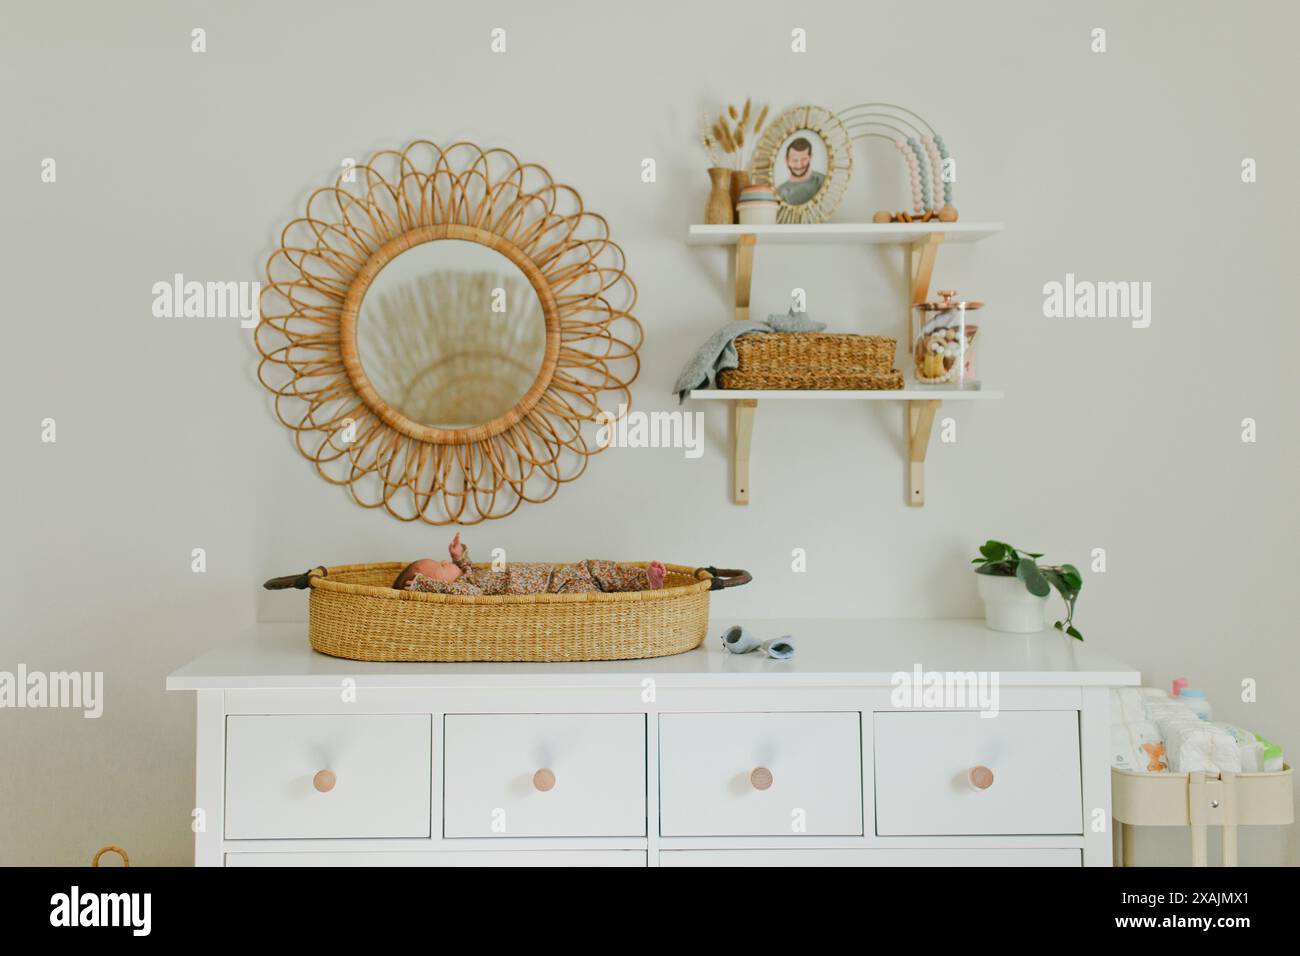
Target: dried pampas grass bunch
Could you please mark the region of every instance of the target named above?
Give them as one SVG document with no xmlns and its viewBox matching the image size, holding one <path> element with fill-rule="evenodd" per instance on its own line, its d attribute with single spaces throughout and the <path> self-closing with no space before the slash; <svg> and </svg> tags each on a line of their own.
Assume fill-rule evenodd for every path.
<svg viewBox="0 0 1300 956">
<path fill-rule="evenodd" d="M 768 106 L 764 106 L 755 113 L 752 109 L 752 100 L 747 98 L 741 109 L 729 104 L 724 113 L 711 120 L 706 116 L 703 123 L 702 142 L 712 166 L 725 166 L 738 170 L 745 168 L 745 145 L 756 141 L 768 115 Z"/>
</svg>

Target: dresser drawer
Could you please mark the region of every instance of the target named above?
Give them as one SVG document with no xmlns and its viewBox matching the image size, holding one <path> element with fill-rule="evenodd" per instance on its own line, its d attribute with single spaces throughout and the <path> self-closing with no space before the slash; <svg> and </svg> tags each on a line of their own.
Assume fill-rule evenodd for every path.
<svg viewBox="0 0 1300 956">
<path fill-rule="evenodd" d="M 225 866 L 233 867 L 501 867 L 646 867 L 648 854 L 642 850 L 528 850 L 507 851 L 487 850 L 433 851 L 345 851 L 312 852 L 238 852 L 225 854 Z"/>
<path fill-rule="evenodd" d="M 468 715 L 445 716 L 444 831 L 446 837 L 514 837 L 643 836 L 646 832 L 646 754 L 644 714 L 560 714 Z"/>
<path fill-rule="evenodd" d="M 1018 834 L 1081 834 L 1082 818 L 1078 717 L 1076 711 L 1003 711 L 991 719 L 965 712 L 895 712 L 874 714 L 876 822 L 879 835 Z"/>
<path fill-rule="evenodd" d="M 338 716 L 334 715 L 227 716 L 226 723 L 226 785 L 225 834 L 228 839 L 429 837 L 431 802 L 431 717 L 427 715 Z"/>
<path fill-rule="evenodd" d="M 856 713 L 667 714 L 659 717 L 661 832 L 664 836 L 759 836 L 858 835 L 862 834 L 860 714 Z"/>
<path fill-rule="evenodd" d="M 1082 855 L 1080 849 L 1036 848 L 1016 849 L 994 848 L 933 848 L 929 849 L 756 849 L 664 851 L 659 856 L 660 867 L 1020 867 L 1081 867 Z"/>
</svg>

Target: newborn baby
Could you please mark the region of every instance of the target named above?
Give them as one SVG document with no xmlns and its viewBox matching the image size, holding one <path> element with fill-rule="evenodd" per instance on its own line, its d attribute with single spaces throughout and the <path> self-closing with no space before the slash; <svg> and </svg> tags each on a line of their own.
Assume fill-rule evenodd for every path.
<svg viewBox="0 0 1300 956">
<path fill-rule="evenodd" d="M 393 583 L 394 589 L 460 595 L 520 595 L 554 593 L 620 592 L 660 589 L 663 585 L 667 569 L 656 560 L 644 569 L 601 560 L 587 560 L 573 564 L 555 565 L 536 563 L 511 564 L 501 571 L 473 567 L 469 560 L 467 547 L 461 544 L 459 532 L 449 545 L 450 561 L 419 560 L 405 567 Z"/>
</svg>

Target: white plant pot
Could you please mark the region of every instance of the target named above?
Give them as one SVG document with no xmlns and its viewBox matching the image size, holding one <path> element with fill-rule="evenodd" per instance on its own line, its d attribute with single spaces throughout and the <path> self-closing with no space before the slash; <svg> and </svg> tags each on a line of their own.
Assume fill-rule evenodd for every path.
<svg viewBox="0 0 1300 956">
<path fill-rule="evenodd" d="M 1038 597 L 1029 592 L 1020 578 L 977 574 L 978 591 L 985 606 L 987 627 L 995 631 L 1015 633 L 1031 633 L 1043 630 L 1045 625 L 1047 597 Z"/>
</svg>

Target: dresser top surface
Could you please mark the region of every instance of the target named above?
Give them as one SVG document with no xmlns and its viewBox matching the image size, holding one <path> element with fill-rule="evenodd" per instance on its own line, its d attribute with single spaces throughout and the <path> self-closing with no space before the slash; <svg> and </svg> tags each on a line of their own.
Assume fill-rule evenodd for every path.
<svg viewBox="0 0 1300 956">
<path fill-rule="evenodd" d="M 708 639 L 698 649 L 675 656 L 629 661 L 533 663 L 384 663 L 351 661 L 319 654 L 310 648 L 304 623 L 258 625 L 251 634 L 213 649 L 167 676 L 168 690 L 334 688 L 344 678 L 353 678 L 358 686 L 404 688 L 515 687 L 611 687 L 650 677 L 664 686 L 889 686 L 896 673 L 967 671 L 996 673 L 1002 686 L 1115 686 L 1140 684 L 1138 671 L 1088 644 L 1082 644 L 1049 629 L 1037 634 L 1020 635 L 992 632 L 976 619 L 918 620 L 774 619 L 710 621 Z M 791 635 L 797 649 L 794 660 L 775 661 L 756 651 L 742 656 L 722 650 L 719 635 L 729 626 L 740 623 L 761 640 Z"/>
</svg>

